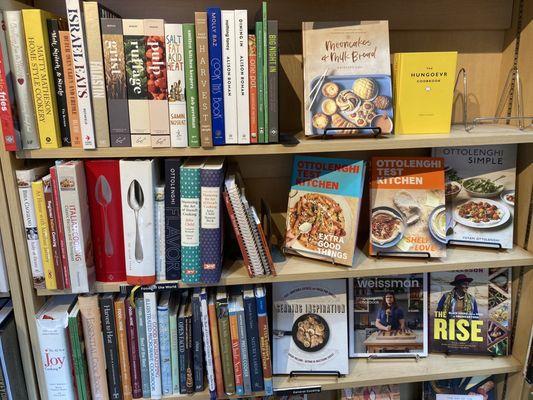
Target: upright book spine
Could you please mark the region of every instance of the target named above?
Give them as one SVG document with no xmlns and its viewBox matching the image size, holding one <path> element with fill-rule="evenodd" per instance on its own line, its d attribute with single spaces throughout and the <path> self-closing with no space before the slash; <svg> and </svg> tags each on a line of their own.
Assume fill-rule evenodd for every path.
<svg viewBox="0 0 533 400">
<path fill-rule="evenodd" d="M 73 367 L 73 375 L 77 392 L 78 399 L 83 400 L 89 398 L 90 394 L 89 379 L 87 371 L 87 366 L 85 354 L 84 344 L 83 333 L 81 318 L 81 314 L 77 304 L 68 317 L 68 327 L 70 350 Z"/>
<path fill-rule="evenodd" d="M 164 21 L 161 19 L 149 19 L 144 21 L 144 25 L 146 40 L 146 70 L 148 82 L 148 99 L 150 115 L 150 125 L 151 141 L 152 147 L 170 147 L 169 114 L 167 94 L 167 77 L 165 47 L 165 40 Z"/>
<path fill-rule="evenodd" d="M 222 68 L 222 52 L 221 29 L 221 10 L 218 8 L 207 8 L 208 33 L 209 55 L 210 100 L 211 104 L 211 116 L 213 143 L 216 146 L 225 144 L 224 100 Z"/>
<path fill-rule="evenodd" d="M 161 376 L 160 351 L 159 344 L 158 322 L 157 313 L 157 297 L 155 292 L 144 292 L 144 303 L 146 327 L 147 349 L 150 386 L 151 399 L 160 399 L 162 395 Z"/>
<path fill-rule="evenodd" d="M 269 102 L 268 91 L 269 90 L 268 85 L 268 35 L 267 2 L 263 0 L 262 5 L 262 44 L 263 62 L 262 66 L 263 74 L 263 81 L 264 113 L 265 142 L 268 143 L 269 142 L 268 131 L 269 123 L 268 106 Z"/>
<path fill-rule="evenodd" d="M 165 34 L 168 94 L 170 134 L 171 147 L 187 147 L 187 110 L 185 89 L 186 85 L 185 81 L 184 42 L 183 28 L 182 24 L 165 24 Z"/>
<path fill-rule="evenodd" d="M 142 383 L 140 361 L 140 357 L 138 345 L 138 338 L 136 314 L 136 309 L 129 296 L 124 300 L 126 312 L 126 321 L 127 337 L 128 351 L 130 366 L 130 371 L 132 386 L 132 397 L 136 399 L 143 397 L 142 387 Z"/>
<path fill-rule="evenodd" d="M 47 20 L 48 32 L 53 73 L 58 114 L 62 143 L 68 143 L 70 140 L 70 131 L 68 115 L 65 81 L 65 77 L 61 55 L 60 36 L 59 38 L 60 26 L 66 24 L 66 21 L 53 18 Z"/>
<path fill-rule="evenodd" d="M 247 336 L 246 334 L 249 359 L 251 386 L 252 392 L 259 392 L 264 390 L 264 385 L 261 358 L 261 352 L 258 325 L 258 319 L 256 301 L 253 288 L 251 287 L 246 287 L 243 294 L 244 300 L 244 310 Z"/>
<path fill-rule="evenodd" d="M 241 360 L 243 380 L 244 394 L 247 395 L 251 394 L 252 391 L 251 384 L 250 363 L 247 342 L 247 334 L 246 329 L 245 316 L 243 306 L 243 301 L 241 293 L 235 296 L 237 305 L 236 310 L 237 318 L 237 322 L 239 341 L 239 345 Z"/>
<path fill-rule="evenodd" d="M 250 130 L 250 116 L 248 111 L 249 101 L 249 74 L 248 41 L 248 25 L 247 10 L 235 10 L 236 55 L 237 79 L 236 81 L 237 109 L 239 110 L 237 127 L 238 133 L 238 144 L 247 144 L 251 143 Z"/>
<path fill-rule="evenodd" d="M 170 342 L 171 364 L 172 388 L 172 394 L 180 394 L 179 371 L 179 358 L 178 335 L 178 331 L 177 327 L 178 323 L 179 297 L 176 293 L 171 294 L 171 305 L 169 308 L 169 321 L 170 329 L 169 327 Z"/>
<path fill-rule="evenodd" d="M 157 185 L 155 189 L 154 199 L 155 215 L 155 265 L 156 281 L 164 281 L 166 278 L 165 245 L 165 204 L 164 185 Z"/>
<path fill-rule="evenodd" d="M 63 214 L 59 190 L 59 183 L 57 175 L 57 166 L 50 167 L 50 180 L 53 198 L 53 202 L 55 210 L 55 214 L 57 215 L 57 225 L 58 237 L 63 277 L 65 289 L 69 289 L 71 286 L 69 269 L 68 254 L 66 244 L 65 232 L 63 222 Z"/>
<path fill-rule="evenodd" d="M 232 298 L 230 299 L 229 308 L 229 319 L 231 342 L 231 348 L 234 372 L 235 376 L 236 395 L 244 395 L 244 384 L 243 377 L 242 360 L 240 348 L 240 342 L 238 325 L 236 305 Z"/>
<path fill-rule="evenodd" d="M 106 294 L 101 296 L 99 302 L 101 314 L 102 326 L 102 332 L 104 339 L 104 345 L 106 360 L 107 376 L 109 395 L 111 399 L 118 399 L 122 398 L 122 391 L 120 369 L 118 355 L 118 346 L 115 319 L 114 304 L 114 294 Z"/>
<path fill-rule="evenodd" d="M 159 334 L 161 374 L 161 379 L 162 395 L 168 395 L 172 394 L 172 369 L 171 362 L 170 339 L 169 312 L 168 304 L 163 306 L 159 305 L 157 309 Z"/>
<path fill-rule="evenodd" d="M 126 316 L 125 295 L 121 295 L 116 298 L 114 303 L 115 319 L 118 350 L 118 355 L 120 370 L 122 390 L 124 400 L 130 400 L 133 398 L 132 389 L 132 385 L 130 369 L 130 360 L 128 350 L 127 328 L 126 323 Z"/>
<path fill-rule="evenodd" d="M 165 276 L 167 280 L 177 280 L 181 278 L 181 223 L 180 200 L 180 159 L 172 158 L 168 158 L 164 160 L 165 180 L 165 187 L 164 191 L 165 199 L 164 203 L 165 209 Z"/>
<path fill-rule="evenodd" d="M 279 140 L 278 113 L 278 22 L 270 20 L 268 23 L 268 143 L 277 143 Z"/>
<path fill-rule="evenodd" d="M 90 81 L 90 92 L 92 105 L 92 109 L 94 116 L 94 129 L 97 147 L 110 147 L 110 129 L 108 121 L 108 111 L 106 100 L 106 83 L 104 77 L 104 66 L 102 50 L 101 23 L 102 9 L 99 3 L 95 1 L 83 1 L 83 10 L 86 40 L 86 47 Z M 114 116 L 109 121 L 120 117 L 120 115 L 110 114 Z M 116 19 L 116 23 L 121 25 L 121 19 Z M 123 53 L 121 41 L 119 51 Z"/>
<path fill-rule="evenodd" d="M 110 137 L 110 145 L 113 147 L 127 147 L 131 146 L 131 141 L 128 106 L 127 91 L 125 58 L 124 57 L 124 44 L 122 30 L 122 20 L 115 18 L 101 18 L 102 38 L 104 53 L 105 87 L 107 91 L 107 101 L 106 112 L 109 112 L 109 124 L 108 129 Z"/>
<path fill-rule="evenodd" d="M 145 314 L 144 297 L 140 297 L 135 300 L 136 316 L 137 332 L 139 355 L 141 373 L 142 393 L 142 397 L 147 398 L 151 398 L 151 392 L 148 357 L 147 340 L 147 334 Z"/>
<path fill-rule="evenodd" d="M 220 298 L 217 294 L 217 312 L 218 328 L 222 367 L 224 382 L 224 387 L 226 395 L 231 395 L 236 393 L 235 378 L 234 368 L 232 356 L 232 346 L 230 328 L 229 314 L 227 298 L 226 297 Z"/>
<path fill-rule="evenodd" d="M 258 143 L 266 143 L 265 136 L 265 118 L 264 85 L 264 81 L 266 78 L 263 67 L 264 63 L 263 42 L 263 27 L 262 22 L 258 21 L 256 23 L 256 37 L 257 59 L 257 95 L 258 129 Z"/>
<path fill-rule="evenodd" d="M 193 351 L 193 360 L 194 392 L 200 392 L 204 390 L 204 361 L 203 357 L 202 332 L 202 322 L 200 298 L 200 291 L 197 287 L 192 297 L 192 335 L 193 343 L 192 347 Z"/>
<path fill-rule="evenodd" d="M 207 16 L 207 12 L 195 12 L 196 53 L 197 63 L 198 91 L 199 100 L 198 105 L 199 111 L 200 141 L 203 148 L 208 148 L 213 146 L 212 122 L 211 109 L 210 74 L 209 61 Z"/>
<path fill-rule="evenodd" d="M 4 11 L 4 16 L 6 31 L 6 39 L 10 65 L 13 78 L 15 94 L 15 99 L 17 106 L 21 132 L 22 146 L 23 149 L 38 149 L 40 145 L 35 116 L 35 109 L 33 105 L 32 97 L 33 93 L 30 78 L 26 46 L 21 44 L 25 44 L 25 36 L 21 11 Z"/>
<path fill-rule="evenodd" d="M 238 144 L 237 125 L 238 120 L 237 97 L 237 82 L 236 59 L 235 16 L 235 11 L 231 10 L 221 10 L 221 37 L 223 41 L 222 50 L 222 70 L 224 98 L 224 110 L 225 144 Z"/>
<path fill-rule="evenodd" d="M 248 36 L 248 54 L 249 76 L 249 121 L 250 143 L 258 143 L 258 115 L 257 102 L 258 98 L 257 87 L 257 54 L 256 37 L 253 33 Z"/>
<path fill-rule="evenodd" d="M 197 283 L 201 282 L 200 234 L 200 201 L 201 193 L 200 168 L 190 168 L 182 166 L 180 171 L 181 217 L 181 236 L 182 258 L 182 281 L 188 283 Z"/>
<path fill-rule="evenodd" d="M 189 304 L 189 311 L 185 318 L 185 352 L 186 360 L 185 364 L 186 378 L 186 384 L 185 386 L 187 395 L 194 393 L 194 378 L 193 371 L 194 367 L 193 350 L 193 329 L 192 312 Z"/>
<path fill-rule="evenodd" d="M 270 350 L 269 334 L 267 310 L 266 297 L 264 288 L 258 284 L 255 288 L 256 303 L 257 307 L 259 340 L 261 353 L 261 359 L 263 371 L 264 389 L 267 395 L 272 395 L 273 391 L 272 378 L 272 370 Z"/>
<path fill-rule="evenodd" d="M 208 304 L 209 330 L 212 348 L 212 354 L 216 393 L 217 397 L 221 397 L 225 395 L 222 363 L 221 359 L 219 335 L 218 330 L 218 319 L 215 294 L 211 292 L 208 297 Z"/>
<path fill-rule="evenodd" d="M 198 86 L 196 64 L 196 36 L 194 24 L 182 24 L 183 31 L 184 49 L 185 87 L 188 145 L 190 147 L 200 147 L 200 142 L 199 112 L 198 107 L 199 100 L 198 93 Z"/>
<path fill-rule="evenodd" d="M 144 33 L 144 21 L 141 19 L 123 19 L 123 29 L 126 64 L 127 88 L 127 93 L 129 113 L 129 122 L 131 134 L 131 143 L 132 147 L 151 147 L 150 132 L 150 121 L 148 101 L 147 76 L 146 71 L 146 43 Z"/>
<path fill-rule="evenodd" d="M 210 328 L 208 306 L 207 290 L 202 287 L 200 294 L 200 306 L 201 320 L 203 345 L 205 360 L 205 366 L 208 385 L 209 392 L 212 397 L 216 396 L 216 386 L 214 366 L 213 360 L 212 341 L 211 343 Z"/>
<path fill-rule="evenodd" d="M 185 322 L 185 317 L 180 310 L 180 314 L 177 319 L 178 360 L 179 360 L 179 388 L 180 394 L 186 394 L 186 383 L 187 379 L 186 374 L 186 353 L 185 349 L 186 345 L 185 330 L 186 320 Z M 182 302 L 180 308 L 186 305 Z"/>
<path fill-rule="evenodd" d="M 79 113 L 82 136 L 83 149 L 93 149 L 96 147 L 95 138 L 95 132 L 91 100 L 91 90 L 89 76 L 85 38 L 85 28 L 83 23 L 82 6 L 80 0 L 66 0 L 66 6 L 67 16 L 71 38 L 71 45 L 74 64 L 76 75 L 76 81 Z"/>
</svg>

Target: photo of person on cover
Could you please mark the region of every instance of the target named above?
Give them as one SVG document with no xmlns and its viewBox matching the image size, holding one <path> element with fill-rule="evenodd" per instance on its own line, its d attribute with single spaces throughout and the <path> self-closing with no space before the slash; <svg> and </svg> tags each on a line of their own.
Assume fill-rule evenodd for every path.
<svg viewBox="0 0 533 400">
<path fill-rule="evenodd" d="M 473 279 L 473 278 L 468 277 L 464 274 L 457 274 L 454 279 L 450 284 L 454 288 L 451 290 L 443 294 L 438 303 L 436 311 L 444 312 L 446 315 L 450 314 L 462 313 L 470 315 L 473 319 L 478 317 L 478 311 L 477 302 L 475 296 L 469 293 L 468 292 L 469 286 Z"/>
<path fill-rule="evenodd" d="M 405 331 L 405 318 L 403 309 L 397 304 L 394 292 L 390 291 L 385 293 L 382 300 L 381 307 L 378 312 L 375 324 L 378 329 L 382 331 L 400 330 Z"/>
</svg>

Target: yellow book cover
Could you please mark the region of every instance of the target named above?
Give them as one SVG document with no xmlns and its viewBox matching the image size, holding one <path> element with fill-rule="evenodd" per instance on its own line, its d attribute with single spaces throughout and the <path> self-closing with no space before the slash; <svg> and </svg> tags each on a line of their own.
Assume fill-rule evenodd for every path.
<svg viewBox="0 0 533 400">
<path fill-rule="evenodd" d="M 51 290 L 57 289 L 56 277 L 52 253 L 52 247 L 45 200 L 43 182 L 39 178 L 39 180 L 32 182 L 32 191 L 34 203 L 37 225 L 37 229 L 43 264 L 43 268 L 45 277 L 45 283 L 46 289 Z"/>
<path fill-rule="evenodd" d="M 30 76 L 33 89 L 33 99 L 40 141 L 42 148 L 58 148 L 61 144 L 61 139 L 55 92 L 55 88 L 53 80 L 49 41 L 46 20 L 53 17 L 51 13 L 36 9 L 24 9 L 22 12 Z"/>
<path fill-rule="evenodd" d="M 394 63 L 395 100 L 394 127 L 396 134 L 450 133 L 452 104 L 457 61 L 457 52 L 421 52 L 419 53 L 396 53 Z"/>
</svg>

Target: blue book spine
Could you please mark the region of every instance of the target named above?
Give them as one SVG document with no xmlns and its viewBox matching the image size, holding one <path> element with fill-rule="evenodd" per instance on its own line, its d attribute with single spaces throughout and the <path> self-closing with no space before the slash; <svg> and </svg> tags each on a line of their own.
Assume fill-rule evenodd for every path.
<svg viewBox="0 0 533 400">
<path fill-rule="evenodd" d="M 241 362 L 243 375 L 244 393 L 246 395 L 250 395 L 252 391 L 251 386 L 250 365 L 247 342 L 247 337 L 245 321 L 245 316 L 243 308 L 242 297 L 238 301 L 237 315 L 237 319 L 239 334 L 239 344 L 241 355 Z"/>
<path fill-rule="evenodd" d="M 266 331 L 261 332 L 262 338 L 262 349 L 261 346 L 262 363 L 264 370 L 263 378 L 264 382 L 264 390 L 266 395 L 269 396 L 273 394 L 273 383 L 271 374 L 267 376 L 267 371 L 271 371 L 271 362 L 270 347 L 268 335 L 268 322 L 266 298 L 264 288 L 258 284 L 255 288 L 255 293 L 257 309 L 258 325 L 259 326 L 261 319 L 262 321 L 261 325 Z"/>
<path fill-rule="evenodd" d="M 180 190 L 180 168 L 181 160 L 176 158 L 165 159 L 164 165 L 165 177 L 164 203 L 165 201 L 165 271 L 167 280 L 177 280 L 181 278 L 181 235 Z"/>
<path fill-rule="evenodd" d="M 186 394 L 186 346 L 185 328 L 186 322 L 184 316 L 179 316 L 178 319 L 177 332 L 178 330 L 178 349 L 179 371 L 179 378 L 180 394 Z"/>
<path fill-rule="evenodd" d="M 194 378 L 194 389 L 196 392 L 200 392 L 204 390 L 204 367 L 202 334 L 202 319 L 201 312 L 200 293 L 199 288 L 197 288 L 192 298 L 193 323 L 192 328 L 193 350 Z"/>
<path fill-rule="evenodd" d="M 222 63 L 222 47 L 221 24 L 221 10 L 218 8 L 207 8 L 208 33 L 209 53 L 211 107 L 212 129 L 213 145 L 225 145 L 225 140 L 224 102 L 223 86 Z"/>
<path fill-rule="evenodd" d="M 244 310 L 247 336 L 246 334 L 248 349 L 249 361 L 252 392 L 260 392 L 264 390 L 264 385 L 262 369 L 260 348 L 259 339 L 257 313 L 256 300 L 252 289 L 244 290 Z"/>
<path fill-rule="evenodd" d="M 169 311 L 167 306 L 158 306 L 158 316 L 159 338 L 159 348 L 160 354 L 161 372 L 162 394 L 165 395 L 169 395 L 173 393 L 172 380 L 172 368 L 171 364 L 170 341 Z"/>
<path fill-rule="evenodd" d="M 146 327 L 145 323 L 144 300 L 143 298 L 138 298 L 135 302 L 137 319 L 136 317 L 137 328 L 138 342 L 140 362 L 141 372 L 142 390 L 144 398 L 150 398 L 151 396 L 150 382 L 147 350 Z"/>
<path fill-rule="evenodd" d="M 184 283 L 201 283 L 201 265 L 199 240 L 200 222 L 200 168 L 190 168 L 182 166 L 180 172 L 181 210 L 181 229 L 182 269 L 181 278 Z"/>
<path fill-rule="evenodd" d="M 235 348 L 234 345 L 234 340 L 235 340 L 232 327 L 232 321 L 237 321 L 238 326 L 237 307 L 234 297 L 232 296 L 228 304 L 230 324 L 231 343 L 232 347 L 233 361 L 236 365 L 235 352 L 240 356 L 241 349 L 240 348 L 240 334 L 237 326 L 237 342 L 239 342 Z M 242 383 L 238 383 L 237 377 L 236 380 L 236 387 L 235 385 L 237 395 L 244 395 L 244 380 L 243 378 Z M 242 374 L 242 356 L 238 358 L 240 358 L 240 368 Z M 237 367 L 235 370 L 237 376 Z"/>
</svg>

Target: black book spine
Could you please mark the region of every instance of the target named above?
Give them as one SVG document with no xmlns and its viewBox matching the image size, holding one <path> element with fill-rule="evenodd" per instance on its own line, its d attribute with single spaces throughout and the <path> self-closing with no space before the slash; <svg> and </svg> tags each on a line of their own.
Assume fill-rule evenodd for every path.
<svg viewBox="0 0 533 400">
<path fill-rule="evenodd" d="M 247 343 L 249 358 L 252 392 L 264 391 L 264 385 L 262 369 L 258 327 L 256 301 L 254 296 L 248 296 L 244 295 L 244 309 L 246 329 Z"/>
<path fill-rule="evenodd" d="M 122 399 L 122 392 L 119 362 L 114 310 L 114 295 L 104 295 L 99 298 L 101 314 L 102 327 L 104 342 L 104 347 L 106 359 L 107 374 L 108 388 L 110 399 Z"/>
<path fill-rule="evenodd" d="M 194 393 L 193 363 L 193 353 L 192 342 L 193 344 L 192 335 L 192 315 L 188 314 L 186 317 L 185 326 L 185 336 L 186 340 L 185 342 L 185 346 L 186 362 L 185 360 L 186 368 L 186 393 L 190 394 Z"/>
<path fill-rule="evenodd" d="M 56 96 L 58 116 L 62 141 L 62 146 L 71 146 L 70 129 L 69 124 L 65 83 L 65 79 L 61 54 L 61 49 L 59 37 L 60 25 L 60 20 L 53 18 L 55 19 L 48 19 L 47 22 L 51 58 L 53 70 L 53 76 Z"/>
<path fill-rule="evenodd" d="M 179 316 L 177 324 L 178 340 L 178 354 L 179 370 L 180 390 L 180 394 L 186 394 L 186 340 L 185 333 L 186 317 Z"/>
<path fill-rule="evenodd" d="M 270 20 L 268 22 L 268 65 L 268 130 L 268 143 L 275 143 L 279 142 L 278 102 L 278 61 L 279 57 L 278 40 L 278 22 Z"/>
<path fill-rule="evenodd" d="M 177 158 L 165 159 L 164 167 L 165 171 L 165 258 L 166 280 L 177 280 L 181 279 L 181 231 L 180 196 L 180 170 L 181 160 Z"/>
<path fill-rule="evenodd" d="M 192 309 L 193 311 L 193 324 L 192 328 L 193 338 L 193 349 L 194 371 L 194 389 L 196 392 L 200 392 L 204 390 L 204 367 L 202 331 L 201 312 L 201 308 L 199 292 L 193 295 Z"/>
</svg>

